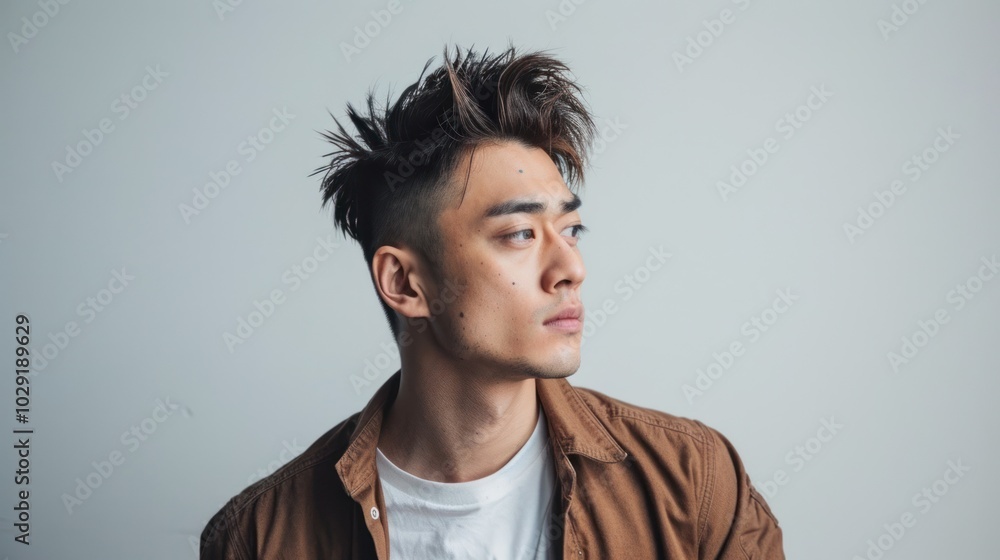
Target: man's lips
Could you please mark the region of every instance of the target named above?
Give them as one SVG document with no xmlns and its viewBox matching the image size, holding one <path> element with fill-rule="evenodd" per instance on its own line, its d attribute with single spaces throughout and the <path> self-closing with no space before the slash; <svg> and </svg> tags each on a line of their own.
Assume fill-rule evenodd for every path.
<svg viewBox="0 0 1000 560">
<path fill-rule="evenodd" d="M 555 315 L 550 317 L 543 322 L 544 326 L 550 326 L 568 328 L 578 327 L 581 323 L 580 319 L 583 313 L 583 309 L 582 305 L 573 305 L 564 308 Z"/>
</svg>

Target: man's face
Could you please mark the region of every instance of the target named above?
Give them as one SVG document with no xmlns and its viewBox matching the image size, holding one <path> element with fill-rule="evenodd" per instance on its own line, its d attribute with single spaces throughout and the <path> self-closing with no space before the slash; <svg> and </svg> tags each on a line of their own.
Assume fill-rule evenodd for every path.
<svg viewBox="0 0 1000 560">
<path fill-rule="evenodd" d="M 477 147 L 469 170 L 468 157 L 458 167 L 453 181 L 459 193 L 441 212 L 438 223 L 445 247 L 441 275 L 462 288 L 461 292 L 431 324 L 432 333 L 444 350 L 465 366 L 519 377 L 566 377 L 579 369 L 583 314 L 580 290 L 586 273 L 577 243 L 580 233 L 579 200 L 571 193 L 550 157 L 541 149 L 524 147 L 514 142 Z M 549 321 L 568 308 L 578 311 L 578 320 Z M 468 173 L 468 183 L 463 197 L 460 189 Z"/>
</svg>

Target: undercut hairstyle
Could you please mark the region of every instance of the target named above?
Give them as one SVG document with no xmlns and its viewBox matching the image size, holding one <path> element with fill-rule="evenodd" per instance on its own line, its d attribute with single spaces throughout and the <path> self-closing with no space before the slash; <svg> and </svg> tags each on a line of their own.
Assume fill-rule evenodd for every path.
<svg viewBox="0 0 1000 560">
<path fill-rule="evenodd" d="M 470 48 L 464 55 L 456 45 L 454 57 L 445 46 L 442 65 L 423 77 L 434 58 L 428 60 L 416 82 L 405 88 L 396 101 L 377 108 L 373 89 L 367 93 L 364 113 L 348 102 L 346 115 L 356 130 L 352 136 L 334 116 L 337 130 L 320 133 L 336 148 L 323 156 L 331 160 L 310 175 L 325 172 L 321 186 L 323 207 L 332 202 L 334 225 L 359 243 L 375 287 L 372 265 L 375 251 L 383 245 L 412 249 L 425 258 L 438 282 L 444 279 L 442 259 L 445 249 L 437 221 L 440 211 L 465 191 L 457 188 L 464 173 L 456 173 L 459 164 L 480 145 L 509 141 L 546 151 L 570 188 L 582 183 L 588 154 L 595 132 L 594 119 L 582 100 L 582 88 L 571 78 L 568 66 L 542 51 L 519 54 L 513 45 L 498 54 L 476 53 Z M 401 331 L 395 311 L 379 298 L 396 341 Z"/>
</svg>

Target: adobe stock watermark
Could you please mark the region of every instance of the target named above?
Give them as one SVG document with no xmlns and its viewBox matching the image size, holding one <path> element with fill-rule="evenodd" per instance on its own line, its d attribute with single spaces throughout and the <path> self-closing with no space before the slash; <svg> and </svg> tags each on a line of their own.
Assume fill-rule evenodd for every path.
<svg viewBox="0 0 1000 560">
<path fill-rule="evenodd" d="M 192 189 L 193 194 L 190 204 L 180 203 L 178 209 L 181 217 L 186 224 L 190 224 L 192 217 L 198 215 L 207 208 L 216 197 L 231 184 L 232 180 L 243 171 L 239 160 L 234 158 L 229 160 L 220 171 L 210 171 L 208 175 L 209 181 L 200 189 L 196 187 Z M 288 112 L 287 106 L 280 109 L 272 108 L 272 116 L 266 126 L 262 127 L 254 134 L 248 136 L 237 146 L 236 151 L 242 158 L 243 164 L 248 164 L 256 159 L 275 139 L 277 134 L 285 130 L 289 124 L 297 116 Z"/>
<path fill-rule="evenodd" d="M 733 24 L 736 20 L 737 13 L 727 7 L 720 11 L 718 18 L 703 20 L 702 25 L 704 29 L 686 37 L 686 47 L 681 51 L 675 50 L 672 54 L 672 58 L 679 72 L 683 72 L 685 66 L 693 64 L 695 60 L 702 56 L 728 28 L 726 26 Z M 741 11 L 745 11 L 750 5 L 750 0 L 732 0 L 733 4 L 737 5 Z"/>
<path fill-rule="evenodd" d="M 904 538 L 917 523 L 919 516 L 927 514 L 968 473 L 972 469 L 959 458 L 955 460 L 948 460 L 944 473 L 930 484 L 922 488 L 912 496 L 911 502 L 916 511 L 908 509 L 901 514 L 897 520 L 883 524 L 882 531 L 876 538 L 866 540 L 867 547 L 863 556 L 855 554 L 851 560 L 879 560 L 889 551 Z"/>
<path fill-rule="evenodd" d="M 887 358 L 894 373 L 898 373 L 901 367 L 907 364 L 916 357 L 923 348 L 940 333 L 944 325 L 950 322 L 951 318 L 947 307 L 940 307 L 927 319 L 919 319 L 916 323 L 918 328 L 900 338 L 901 342 L 898 351 L 891 351 L 887 353 Z M 1000 261 L 994 253 L 989 259 L 984 255 L 979 261 L 983 264 L 962 283 L 958 284 L 945 295 L 945 301 L 951 305 L 952 311 L 960 311 L 983 290 L 985 284 L 994 278 L 1000 270 Z"/>
<path fill-rule="evenodd" d="M 204 536 L 206 544 L 211 543 L 218 538 L 226 535 L 227 520 L 224 516 L 216 519 L 209 518 L 203 521 L 200 526 L 201 530 L 198 535 L 188 534 L 188 541 L 195 555 L 195 558 L 200 558 L 200 551 L 202 532 Z M 215 506 L 213 512 L 220 511 L 228 502 L 228 498 Z"/>
<path fill-rule="evenodd" d="M 394 16 L 398 16 L 404 8 L 400 0 L 389 0 L 385 8 L 370 12 L 371 18 L 361 26 L 355 26 L 353 39 L 351 43 L 343 41 L 339 45 L 345 60 L 348 64 L 352 63 L 352 58 L 362 53 L 380 33 L 394 21 Z"/>
<path fill-rule="evenodd" d="M 224 21 L 225 17 L 235 11 L 236 8 L 243 4 L 243 0 L 213 0 L 212 6 L 220 22 Z"/>
<path fill-rule="evenodd" d="M 809 437 L 802 443 L 794 446 L 784 457 L 784 461 L 790 468 L 792 473 L 798 473 L 820 454 L 845 426 L 837 422 L 834 415 L 820 420 L 820 425 L 814 435 Z M 761 488 L 768 499 L 774 498 L 782 488 L 790 482 L 789 473 L 784 469 L 779 468 L 771 476 L 762 483 Z"/>
<path fill-rule="evenodd" d="M 110 270 L 111 276 L 107 283 L 106 287 L 99 289 L 95 294 L 84 299 L 76 308 L 76 312 L 83 320 L 83 325 L 87 325 L 93 322 L 135 279 L 124 266 L 117 270 Z M 68 321 L 63 328 L 54 333 L 50 331 L 47 336 L 48 340 L 40 350 L 34 349 L 30 352 L 33 356 L 31 374 L 33 376 L 42 371 L 68 347 L 71 341 L 82 333 L 81 325 L 75 321 Z"/>
<path fill-rule="evenodd" d="M 290 442 L 282 440 L 282 449 L 278 454 L 276 459 L 271 461 L 264 467 L 259 468 L 247 478 L 247 484 L 253 484 L 265 478 L 273 473 L 303 452 L 306 448 L 299 445 L 296 437 Z M 201 546 L 200 534 L 192 534 L 186 528 L 182 532 L 186 535 L 189 545 L 197 559 Z M 204 519 L 201 524 L 201 529 L 207 529 L 206 541 L 211 542 L 221 534 L 218 530 L 222 529 L 218 525 L 208 526 L 211 519 Z M 222 509 L 228 500 L 226 500 L 216 505 L 214 512 Z"/>
<path fill-rule="evenodd" d="M 681 389 L 689 403 L 693 405 L 696 397 L 702 397 L 727 372 L 733 367 L 737 359 L 745 354 L 747 345 L 755 343 L 765 333 L 777 323 L 778 319 L 792 308 L 800 296 L 792 293 L 791 288 L 775 290 L 777 296 L 771 304 L 760 313 L 753 316 L 741 326 L 740 333 L 746 338 L 746 342 L 741 338 L 732 341 L 721 353 L 717 352 L 712 353 L 713 360 L 707 367 L 698 369 L 692 383 L 682 385 Z"/>
<path fill-rule="evenodd" d="M 399 163 L 394 171 L 385 171 L 383 175 L 390 193 L 394 193 L 397 185 L 403 183 L 422 167 L 430 162 L 432 155 L 443 143 L 447 136 L 446 130 L 452 127 L 453 109 L 449 108 L 444 113 L 443 122 L 422 137 L 413 141 L 414 147 L 405 159 Z M 482 85 L 476 94 L 478 99 L 484 99 Z"/>
<path fill-rule="evenodd" d="M 857 207 L 857 216 L 853 222 L 846 221 L 841 225 L 848 241 L 852 244 L 872 227 L 876 221 L 881 217 L 895 204 L 896 200 L 907 192 L 907 185 L 903 180 L 897 178 L 890 183 L 887 190 L 873 192 L 874 201 L 869 203 L 866 207 Z M 937 134 L 927 147 L 919 153 L 913 155 L 902 164 L 900 172 L 909 180 L 910 184 L 915 184 L 938 162 L 942 155 L 950 150 L 961 136 L 953 131 L 951 125 L 946 128 L 937 128 Z"/>
<path fill-rule="evenodd" d="M 124 464 L 128 456 L 140 448 L 158 428 L 179 410 L 182 406 L 171 402 L 170 397 L 162 399 L 157 399 L 151 414 L 121 434 L 120 439 L 121 444 L 128 452 L 124 453 L 119 449 L 113 449 L 107 456 L 107 460 L 102 459 L 90 462 L 93 470 L 83 477 L 75 479 L 76 487 L 71 493 L 64 492 L 61 498 L 68 514 L 72 514 L 74 508 L 79 507 L 85 501 L 112 476 L 116 469 Z"/>
<path fill-rule="evenodd" d="M 588 0 L 560 0 L 557 5 L 555 10 L 546 10 L 544 15 L 552 31 L 556 30 L 558 25 L 566 22 L 572 16 L 576 13 L 577 7 L 585 3 Z"/>
<path fill-rule="evenodd" d="M 762 143 L 762 147 L 750 148 L 746 150 L 747 158 L 741 162 L 730 167 L 730 174 L 727 182 L 723 180 L 717 181 L 716 188 L 723 202 L 727 202 L 729 198 L 747 184 L 748 180 L 767 164 L 773 154 L 777 153 L 781 146 L 777 139 L 772 136 L 765 139 Z M 781 134 L 784 140 L 789 140 L 828 103 L 829 99 L 834 96 L 834 92 L 827 90 L 825 84 L 812 86 L 805 102 L 778 119 L 774 126 L 775 131 Z"/>
<path fill-rule="evenodd" d="M 270 461 L 265 467 L 259 468 L 247 478 L 247 484 L 252 484 L 272 474 L 278 469 L 303 452 L 306 448 L 300 446 L 297 442 L 297 438 L 293 438 L 292 442 L 282 441 L 282 449 L 279 453 L 277 459 Z"/>
<path fill-rule="evenodd" d="M 628 130 L 628 125 L 622 123 L 619 117 L 612 118 L 604 118 L 598 125 L 598 129 L 590 149 L 590 166 L 602 154 L 607 150 L 610 145 L 619 139 L 623 131 Z"/>
<path fill-rule="evenodd" d="M 399 366 L 399 350 L 408 346 L 415 340 L 408 330 L 401 329 L 397 345 L 384 341 L 380 343 L 382 351 L 373 358 L 364 360 L 365 365 L 361 375 L 351 374 L 350 381 L 356 395 L 360 395 L 362 388 L 370 386 L 373 382 L 386 375 L 395 371 Z M 413 318 L 406 318 L 407 324 L 418 333 L 423 333 L 428 327 L 428 322 L 432 322 L 444 312 L 468 287 L 464 284 L 455 282 L 446 278 L 439 297 L 433 299 L 430 303 L 430 316 L 424 320 Z"/>
<path fill-rule="evenodd" d="M 82 139 L 74 145 L 65 145 L 65 157 L 61 160 L 55 160 L 51 161 L 51 167 L 59 183 L 63 183 L 65 175 L 71 173 L 82 164 L 84 159 L 93 153 L 96 148 L 112 133 L 116 130 L 116 123 L 109 117 L 104 117 L 98 121 L 96 128 L 85 128 L 81 130 Z M 169 73 L 162 71 L 158 64 L 154 67 L 146 66 L 146 72 L 138 84 L 112 101 L 109 108 L 110 112 L 118 116 L 119 122 L 128 118 L 148 97 L 151 92 L 157 89 Z"/>
<path fill-rule="evenodd" d="M 621 297 L 605 298 L 597 309 L 584 308 L 584 321 L 582 329 L 581 348 L 589 338 L 608 322 L 609 318 L 620 310 L 619 302 L 626 302 L 632 299 L 652 278 L 654 273 L 662 269 L 666 263 L 673 255 L 665 251 L 662 245 L 655 247 L 648 247 L 646 252 L 650 254 L 644 258 L 643 264 L 637 266 L 613 284 L 614 293 Z"/>
<path fill-rule="evenodd" d="M 37 36 L 41 29 L 45 28 L 49 23 L 53 19 L 61 12 L 61 6 L 68 4 L 70 0 L 38 0 L 37 5 L 40 9 L 36 11 L 29 17 L 22 17 L 21 22 L 20 33 L 12 32 L 8 32 L 7 36 L 14 53 L 18 54 L 23 46 L 27 44 L 32 39 Z"/>
<path fill-rule="evenodd" d="M 926 2 L 926 0 L 905 0 L 899 4 L 893 3 L 889 19 L 880 18 L 876 23 L 881 34 L 885 42 L 888 42 L 891 34 L 897 32 L 909 22 L 911 16 L 915 15 Z"/>
<path fill-rule="evenodd" d="M 286 293 L 280 288 L 275 288 L 266 297 L 261 300 L 254 299 L 252 303 L 253 309 L 245 317 L 241 315 L 236 318 L 236 327 L 233 332 L 226 331 L 222 333 L 223 340 L 230 354 L 234 354 L 236 346 L 243 344 L 274 314 L 278 307 L 286 302 Z M 318 269 L 321 263 L 329 259 L 335 250 L 341 246 L 340 242 L 334 241 L 332 232 L 325 238 L 317 237 L 313 251 L 299 262 L 286 269 L 281 275 L 281 283 L 288 287 L 288 293 L 292 293 L 300 289 L 304 281 L 309 279 Z"/>
</svg>

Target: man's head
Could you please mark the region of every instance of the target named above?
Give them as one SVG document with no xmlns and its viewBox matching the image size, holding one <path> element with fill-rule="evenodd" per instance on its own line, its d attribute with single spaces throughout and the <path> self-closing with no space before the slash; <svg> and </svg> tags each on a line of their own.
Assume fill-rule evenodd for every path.
<svg viewBox="0 0 1000 560">
<path fill-rule="evenodd" d="M 568 187 L 582 182 L 587 151 L 594 133 L 593 119 L 579 98 L 580 90 L 562 63 L 542 53 L 520 54 L 512 47 L 499 54 L 444 53 L 444 64 L 424 78 L 429 61 L 417 82 L 404 89 L 398 100 L 376 109 L 373 92 L 368 94 L 366 115 L 348 104 L 347 113 L 357 131 L 353 137 L 337 122 L 338 132 L 324 134 L 335 147 L 330 164 L 317 170 L 326 172 L 322 185 L 324 204 L 333 201 L 335 225 L 359 242 L 393 334 L 401 345 L 408 344 L 407 336 L 434 340 L 451 355 L 463 360 L 488 360 L 541 375 L 568 375 L 578 368 L 580 331 L 571 332 L 544 322 L 568 307 L 581 305 L 579 291 L 585 272 L 575 241 L 581 230 L 577 197 Z"/>
</svg>

